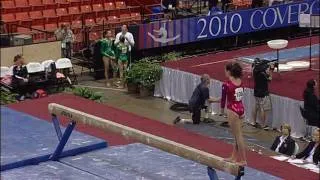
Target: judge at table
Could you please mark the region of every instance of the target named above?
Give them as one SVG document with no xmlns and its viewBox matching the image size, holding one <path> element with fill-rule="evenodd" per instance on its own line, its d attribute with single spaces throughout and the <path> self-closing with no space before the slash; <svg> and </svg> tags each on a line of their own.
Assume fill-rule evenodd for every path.
<svg viewBox="0 0 320 180">
<path fill-rule="evenodd" d="M 295 158 L 300 159 L 302 159 L 308 163 L 313 163 L 317 165 L 318 163 L 319 165 L 320 157 L 320 148 L 319 144 L 320 140 L 319 134 L 320 136 L 320 129 L 316 129 L 313 134 L 312 140 L 304 150 L 296 155 Z"/>
<path fill-rule="evenodd" d="M 271 150 L 290 156 L 293 155 L 295 148 L 295 142 L 291 137 L 291 129 L 290 125 L 286 124 L 285 124 L 280 127 L 282 135 L 275 138 L 274 142 L 271 147 Z"/>
</svg>

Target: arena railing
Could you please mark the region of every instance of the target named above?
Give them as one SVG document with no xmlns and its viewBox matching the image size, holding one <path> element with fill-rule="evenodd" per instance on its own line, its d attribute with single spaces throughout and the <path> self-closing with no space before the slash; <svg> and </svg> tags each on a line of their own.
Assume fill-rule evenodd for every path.
<svg viewBox="0 0 320 180">
<path fill-rule="evenodd" d="M 31 44 L 38 43 L 42 42 L 55 41 L 56 39 L 53 32 L 46 31 L 42 29 L 39 29 L 22 25 L 14 23 L 9 23 L 11 24 L 4 23 L 3 25 L 7 30 L 7 32 L 2 34 L 2 36 L 5 36 L 10 39 L 10 43 L 1 43 L 2 48 L 3 47 L 8 47 L 15 46 L 24 45 L 25 42 L 19 41 L 14 40 L 19 38 L 24 39 L 28 39 L 28 35 L 32 41 L 33 42 L 27 42 L 27 44 Z M 27 35 L 25 36 L 18 36 L 20 35 Z"/>
</svg>

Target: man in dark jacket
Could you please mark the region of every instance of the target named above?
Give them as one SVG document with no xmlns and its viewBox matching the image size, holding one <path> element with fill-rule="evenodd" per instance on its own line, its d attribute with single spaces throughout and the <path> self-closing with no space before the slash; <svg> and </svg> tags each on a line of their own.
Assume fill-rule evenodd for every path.
<svg viewBox="0 0 320 180">
<path fill-rule="evenodd" d="M 281 129 L 282 135 L 277 137 L 276 138 L 272 146 L 271 145 L 271 150 L 284 154 L 290 156 L 292 156 L 294 152 L 295 148 L 295 141 L 291 138 L 290 133 L 291 135 L 291 127 L 287 124 L 285 124 L 281 126 Z"/>
<path fill-rule="evenodd" d="M 204 109 L 206 101 L 207 101 L 210 103 L 219 102 L 219 99 L 214 98 L 210 98 L 209 94 L 209 90 L 208 86 L 210 85 L 210 79 L 209 75 L 205 74 L 201 76 L 201 82 L 195 89 L 189 101 L 189 109 L 192 114 L 192 120 L 193 124 L 198 124 L 200 123 L 201 113 L 201 109 Z M 175 124 L 181 121 L 185 122 L 189 122 L 191 120 L 186 119 L 182 119 L 178 116 L 174 121 L 174 125 Z"/>
</svg>

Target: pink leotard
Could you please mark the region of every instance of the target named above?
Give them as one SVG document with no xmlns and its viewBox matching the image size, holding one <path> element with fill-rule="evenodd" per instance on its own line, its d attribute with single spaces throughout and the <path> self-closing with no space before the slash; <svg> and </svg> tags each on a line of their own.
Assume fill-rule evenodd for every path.
<svg viewBox="0 0 320 180">
<path fill-rule="evenodd" d="M 239 115 L 239 117 L 242 117 L 244 114 L 244 107 L 242 103 L 242 100 L 244 92 L 244 88 L 242 87 L 242 83 L 238 86 L 234 85 L 229 79 L 228 81 L 224 82 L 222 88 L 221 109 L 222 108 L 224 108 L 226 103 L 226 98 L 227 100 L 227 108 L 232 111 Z"/>
</svg>

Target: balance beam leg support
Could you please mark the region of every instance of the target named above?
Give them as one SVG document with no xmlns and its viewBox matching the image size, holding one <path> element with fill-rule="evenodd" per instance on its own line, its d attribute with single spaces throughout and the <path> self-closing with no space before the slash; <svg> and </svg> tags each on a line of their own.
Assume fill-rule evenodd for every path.
<svg viewBox="0 0 320 180">
<path fill-rule="evenodd" d="M 76 124 L 75 120 L 74 122 L 73 120 L 67 127 L 60 141 L 55 150 L 55 151 L 50 158 L 50 159 L 54 161 L 58 160 L 68 140 Z"/>
<path fill-rule="evenodd" d="M 199 163 L 212 168 L 223 171 L 227 172 L 235 176 L 241 176 L 243 172 L 243 167 L 239 166 L 238 164 L 225 161 L 223 158 L 217 156 L 183 144 L 175 142 L 171 140 L 145 132 L 105 119 L 92 115 L 70 108 L 59 104 L 51 103 L 48 107 L 50 113 L 57 116 L 63 116 L 73 121 L 100 129 L 105 131 L 112 132 L 119 134 L 129 139 L 133 139 L 144 144 L 148 145 L 179 156 Z"/>
<path fill-rule="evenodd" d="M 62 132 L 60 126 L 59 121 L 57 117 L 58 116 L 52 115 L 52 120 L 57 136 L 59 141 L 61 141 L 62 136 Z"/>
<path fill-rule="evenodd" d="M 217 175 L 216 170 L 212 169 L 211 167 L 207 167 L 207 171 L 209 178 L 209 180 L 219 180 L 218 176 Z"/>
</svg>

